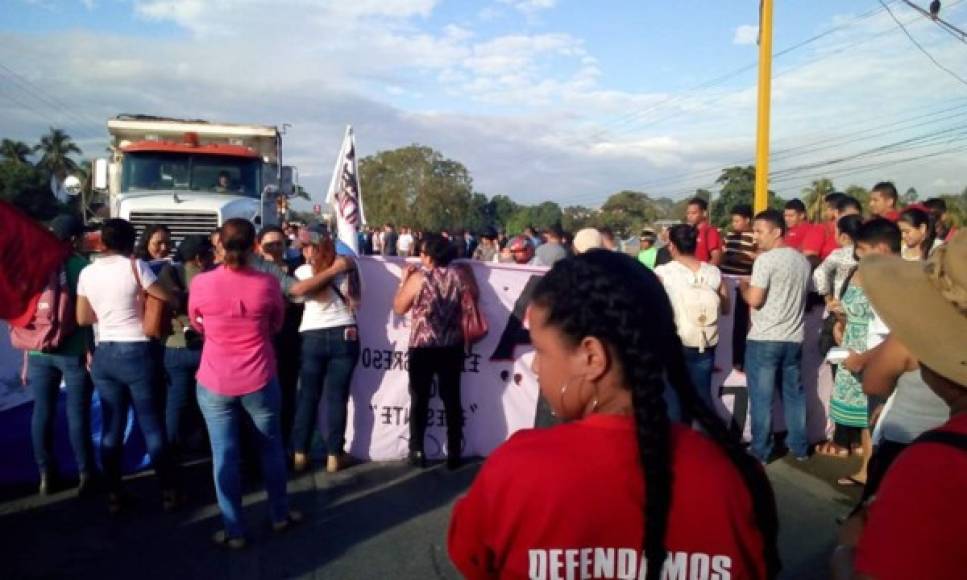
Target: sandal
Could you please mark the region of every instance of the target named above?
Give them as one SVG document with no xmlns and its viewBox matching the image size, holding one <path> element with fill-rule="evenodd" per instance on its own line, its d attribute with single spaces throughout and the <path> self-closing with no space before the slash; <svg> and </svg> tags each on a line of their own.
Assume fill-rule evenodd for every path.
<svg viewBox="0 0 967 580">
<path fill-rule="evenodd" d="M 866 485 L 865 481 L 858 479 L 853 476 L 846 476 L 848 477 L 839 478 L 837 481 L 837 485 L 847 487 L 857 486 L 862 487 Z"/>
<path fill-rule="evenodd" d="M 278 533 L 282 533 L 294 526 L 303 522 L 305 518 L 301 512 L 294 510 L 290 510 L 285 519 L 279 522 L 273 522 L 272 527 L 273 532 Z"/>
<path fill-rule="evenodd" d="M 841 458 L 845 458 L 849 456 L 849 451 L 839 446 L 832 442 L 829 441 L 815 445 L 815 451 L 817 454 L 829 457 Z"/>
<path fill-rule="evenodd" d="M 300 452 L 295 452 L 293 456 L 293 471 L 297 473 L 303 473 L 308 469 L 309 465 L 309 461 L 308 454 Z"/>
<path fill-rule="evenodd" d="M 239 550 L 245 548 L 247 544 L 245 537 L 233 537 L 229 536 L 226 530 L 220 530 L 213 534 L 212 539 L 214 544 L 234 550 Z"/>
</svg>

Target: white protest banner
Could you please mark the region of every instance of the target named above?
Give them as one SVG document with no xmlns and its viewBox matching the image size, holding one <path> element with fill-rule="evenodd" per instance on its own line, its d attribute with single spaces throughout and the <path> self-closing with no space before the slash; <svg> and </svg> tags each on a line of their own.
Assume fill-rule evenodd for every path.
<svg viewBox="0 0 967 580">
<path fill-rule="evenodd" d="M 486 456 L 517 430 L 534 426 L 538 389 L 536 378 L 530 367 L 532 356 L 527 333 L 523 328 L 523 317 L 531 289 L 546 269 L 474 262 L 472 268 L 481 290 L 481 307 L 491 328 L 487 338 L 472 347 L 465 360 L 461 386 L 465 418 L 463 456 Z M 407 369 L 409 320 L 392 314 L 392 302 L 405 261 L 363 256 L 358 262 L 363 281 L 363 300 L 358 316 L 362 353 L 353 378 L 347 438 L 351 455 L 371 460 L 393 460 L 405 457 L 408 450 L 408 430 L 410 406 Z M 713 378 L 713 398 L 718 400 L 716 412 L 749 439 L 749 403 L 744 374 L 732 371 L 732 312 L 720 319 L 720 342 L 716 350 L 716 371 Z M 828 403 L 831 387 L 827 365 L 820 365 L 816 343 L 821 318 L 814 311 L 807 316 L 807 342 L 804 346 L 803 378 L 807 394 L 808 426 L 811 441 L 822 439 L 828 428 Z M 445 417 L 442 402 L 434 391 L 430 406 L 425 449 L 429 458 L 445 456 Z M 784 429 L 778 392 L 773 422 L 776 430 Z"/>
<path fill-rule="evenodd" d="M 544 272 L 543 268 L 477 263 L 471 264 L 481 292 L 481 306 L 491 331 L 480 343 L 474 345 L 466 358 L 462 383 L 462 401 L 466 420 L 464 456 L 486 456 L 518 429 L 532 427 L 535 419 L 538 386 L 530 365 L 533 357 L 522 321 L 530 290 Z M 360 256 L 358 262 L 363 281 L 363 300 L 358 315 L 362 352 L 353 380 L 347 436 L 350 452 L 357 457 L 378 460 L 392 460 L 404 457 L 408 449 L 408 427 L 410 403 L 406 365 L 409 332 L 408 319 L 392 314 L 392 303 L 404 260 Z M 833 386 L 828 364 L 821 364 L 817 343 L 822 309 L 807 313 L 802 372 L 807 398 L 808 429 L 811 441 L 823 439 L 828 430 L 828 404 Z M 716 371 L 713 377 L 713 398 L 718 400 L 716 411 L 749 439 L 748 398 L 743 374 L 732 371 L 732 314 L 720 318 L 720 341 L 716 351 Z M 19 376 L 24 355 L 10 346 L 5 323 L 0 325 L 0 412 L 30 403 L 33 393 L 20 384 Z M 445 417 L 441 400 L 433 394 L 425 447 L 430 458 L 445 455 Z M 784 428 L 781 409 L 777 403 L 773 421 L 776 431 Z M 22 445 L 29 448 L 29 432 L 23 430 Z"/>
<path fill-rule="evenodd" d="M 489 334 L 466 354 L 461 384 L 462 402 L 465 420 L 463 456 L 485 456 L 520 428 L 533 427 L 537 401 L 537 381 L 531 369 L 532 353 L 523 321 L 530 290 L 545 270 L 522 266 L 487 265 L 474 261 L 472 268 L 480 289 L 480 307 L 488 322 Z M 392 311 L 392 302 L 405 261 L 362 256 L 358 261 L 363 284 L 363 299 L 358 314 L 362 352 L 352 382 L 349 425 L 347 435 L 350 451 L 354 456 L 376 460 L 392 460 L 404 457 L 408 450 L 410 397 L 408 391 L 407 354 L 410 328 L 408 318 L 396 316 Z M 442 402 L 434 390 L 429 407 L 428 427 L 424 447 L 429 458 L 445 456 L 446 427 Z"/>
</svg>

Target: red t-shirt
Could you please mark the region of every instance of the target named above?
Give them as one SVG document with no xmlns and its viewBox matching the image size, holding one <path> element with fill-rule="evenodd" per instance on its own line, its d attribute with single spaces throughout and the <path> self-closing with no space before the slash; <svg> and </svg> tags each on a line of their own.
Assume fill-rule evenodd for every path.
<svg viewBox="0 0 967 580">
<path fill-rule="evenodd" d="M 900 217 L 900 211 L 896 210 L 890 210 L 885 213 L 879 216 L 873 216 L 876 217 L 881 217 L 889 220 L 893 222 L 897 222 Z"/>
<path fill-rule="evenodd" d="M 695 256 L 699 261 L 708 262 L 711 260 L 711 254 L 713 250 L 721 250 L 723 246 L 722 240 L 719 232 L 717 228 L 711 226 L 706 222 L 701 222 L 698 227 L 697 245 L 696 249 Z"/>
<path fill-rule="evenodd" d="M 487 459 L 467 495 L 455 504 L 449 532 L 449 553 L 456 567 L 466 578 L 644 578 L 643 531 L 644 482 L 639 463 L 633 418 L 613 415 L 592 415 L 582 420 L 544 430 L 524 430 L 514 435 Z M 665 543 L 669 554 L 665 564 L 676 578 L 764 578 L 763 540 L 756 525 L 751 498 L 739 473 L 722 450 L 707 437 L 677 423 L 671 430 L 673 489 Z"/>
<path fill-rule="evenodd" d="M 819 255 L 822 260 L 824 260 L 835 250 L 839 247 L 836 232 L 836 223 L 833 221 L 827 221 L 822 224 L 816 226 L 816 229 L 821 229 L 823 233 L 823 241 Z"/>
<path fill-rule="evenodd" d="M 792 228 L 787 229 L 784 238 L 784 244 L 804 253 L 820 254 L 824 240 L 824 230 L 820 227 L 807 222 L 803 222 Z"/>
<path fill-rule="evenodd" d="M 967 453 L 951 446 L 939 443 L 918 443 L 903 452 L 890 468 L 869 510 L 869 516 L 856 552 L 855 567 L 857 571 L 880 580 L 916 578 L 926 580 L 964 577 L 967 554 L 967 502 L 962 499 L 967 486 Z M 967 435 L 967 414 L 959 414 L 939 429 Z"/>
</svg>

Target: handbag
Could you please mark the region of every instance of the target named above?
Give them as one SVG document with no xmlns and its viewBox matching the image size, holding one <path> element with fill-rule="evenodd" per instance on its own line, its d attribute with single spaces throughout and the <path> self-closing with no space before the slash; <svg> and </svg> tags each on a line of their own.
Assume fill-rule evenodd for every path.
<svg viewBox="0 0 967 580">
<path fill-rule="evenodd" d="M 143 288 L 135 258 L 131 258 L 130 262 L 139 292 L 139 299 L 142 309 L 142 330 L 147 338 L 162 339 L 170 333 L 171 325 L 171 317 L 166 303 L 146 292 Z"/>
<path fill-rule="evenodd" d="M 466 278 L 474 275 L 469 268 L 465 270 L 461 269 L 457 271 L 461 274 L 461 327 L 466 345 L 470 345 L 478 342 L 486 336 L 489 330 L 488 324 L 471 289 L 471 281 Z"/>
<path fill-rule="evenodd" d="M 825 358 L 828 353 L 833 347 L 838 346 L 835 341 L 833 330 L 838 318 L 831 312 L 828 316 L 824 319 L 819 338 L 819 349 L 821 356 Z M 839 290 L 838 294 L 836 294 L 837 298 L 841 298 L 847 289 L 857 268 L 853 268 L 844 280 Z"/>
</svg>

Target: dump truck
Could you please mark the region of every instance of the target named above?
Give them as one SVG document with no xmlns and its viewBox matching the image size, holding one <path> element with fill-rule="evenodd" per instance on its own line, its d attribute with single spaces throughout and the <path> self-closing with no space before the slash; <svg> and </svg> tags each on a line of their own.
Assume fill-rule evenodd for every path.
<svg viewBox="0 0 967 580">
<path fill-rule="evenodd" d="M 231 217 L 248 219 L 258 227 L 277 224 L 280 218 L 279 208 L 286 205 L 279 200 L 293 194 L 293 168 L 281 166 L 282 135 L 276 126 L 218 123 L 142 115 L 120 115 L 108 121 L 110 158 L 96 160 L 94 164 L 94 188 L 105 198 L 109 216 L 129 220 L 141 233 L 147 225 L 162 224 L 168 227 L 177 242 L 191 234 L 209 234 Z"/>
</svg>

